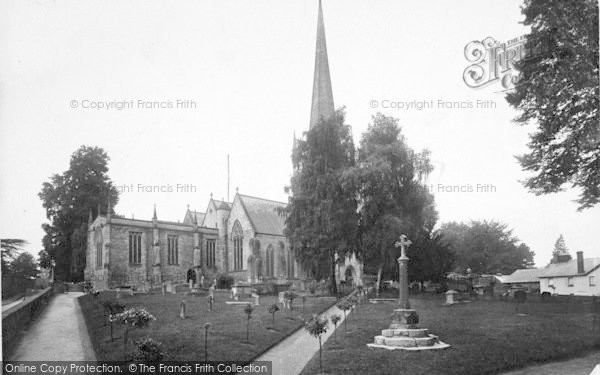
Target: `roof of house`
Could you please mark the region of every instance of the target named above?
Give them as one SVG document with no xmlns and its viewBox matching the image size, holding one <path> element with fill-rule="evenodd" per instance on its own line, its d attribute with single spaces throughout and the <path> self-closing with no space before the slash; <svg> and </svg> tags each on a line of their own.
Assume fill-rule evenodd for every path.
<svg viewBox="0 0 600 375">
<path fill-rule="evenodd" d="M 287 206 L 286 203 L 274 201 L 266 199 L 254 197 L 238 194 L 238 198 L 244 209 L 256 233 L 284 236 L 285 218 L 279 211 Z"/>
<path fill-rule="evenodd" d="M 584 262 L 584 273 L 577 273 L 577 259 L 572 259 L 566 262 L 556 263 L 552 263 L 543 268 L 544 272 L 540 277 L 561 277 L 580 276 L 584 276 L 588 274 L 600 266 L 600 258 L 587 258 L 583 260 Z"/>
<path fill-rule="evenodd" d="M 502 277 L 501 282 L 510 284 L 515 283 L 539 282 L 539 279 L 544 272 L 544 268 L 534 268 L 530 269 L 519 269 L 513 272 L 512 274 Z"/>
</svg>

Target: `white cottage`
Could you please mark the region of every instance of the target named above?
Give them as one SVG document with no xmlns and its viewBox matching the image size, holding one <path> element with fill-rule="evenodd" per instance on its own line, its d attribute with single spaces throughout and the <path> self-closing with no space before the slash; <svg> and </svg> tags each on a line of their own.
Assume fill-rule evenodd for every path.
<svg viewBox="0 0 600 375">
<path fill-rule="evenodd" d="M 566 262 L 550 264 L 544 268 L 543 273 L 539 276 L 540 280 L 540 292 L 555 295 L 599 296 L 600 296 L 600 258 L 591 258 L 583 259 L 583 252 L 577 252 L 577 258 Z"/>
</svg>

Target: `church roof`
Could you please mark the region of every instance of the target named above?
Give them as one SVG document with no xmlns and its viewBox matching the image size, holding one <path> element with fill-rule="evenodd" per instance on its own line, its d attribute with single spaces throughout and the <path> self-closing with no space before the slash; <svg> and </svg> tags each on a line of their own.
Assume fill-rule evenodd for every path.
<svg viewBox="0 0 600 375">
<path fill-rule="evenodd" d="M 213 199 L 214 204 L 217 209 L 226 209 L 230 210 L 231 208 L 231 203 L 219 200 L 215 200 Z"/>
<path fill-rule="evenodd" d="M 200 226 L 202 225 L 204 218 L 206 214 L 201 212 L 193 211 L 188 209 L 185 216 L 184 221 L 185 224 L 193 224 L 195 218 L 195 222 Z"/>
<path fill-rule="evenodd" d="M 285 217 L 279 214 L 279 210 L 284 208 L 288 205 L 286 203 L 274 201 L 266 199 L 254 197 L 238 194 L 238 198 L 244 209 L 256 233 L 280 236 L 284 236 Z"/>
<path fill-rule="evenodd" d="M 521 269 L 515 270 L 512 274 L 501 277 L 502 283 L 522 283 L 539 282 L 539 278 L 543 273 L 543 269 L 539 268 L 534 268 L 530 269 Z"/>
</svg>

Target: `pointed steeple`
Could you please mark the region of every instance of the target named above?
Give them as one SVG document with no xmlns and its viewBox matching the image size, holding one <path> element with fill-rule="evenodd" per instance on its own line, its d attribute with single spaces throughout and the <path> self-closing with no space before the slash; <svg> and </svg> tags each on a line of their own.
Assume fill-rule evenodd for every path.
<svg viewBox="0 0 600 375">
<path fill-rule="evenodd" d="M 154 221 L 157 220 L 156 205 L 157 204 L 154 204 L 154 208 L 152 220 Z"/>
<path fill-rule="evenodd" d="M 293 141 L 292 156 L 292 160 L 293 168 L 296 169 L 297 169 L 298 165 L 297 160 L 297 139 L 295 134 L 295 130 L 294 129 L 293 136 Z"/>
<path fill-rule="evenodd" d="M 310 123 L 309 128 L 317 124 L 321 117 L 327 119 L 333 117 L 334 113 L 334 105 L 328 60 L 325 33 L 321 0 L 319 0 L 319 5 L 317 31 L 314 75 L 312 101 L 311 110 Z"/>
</svg>

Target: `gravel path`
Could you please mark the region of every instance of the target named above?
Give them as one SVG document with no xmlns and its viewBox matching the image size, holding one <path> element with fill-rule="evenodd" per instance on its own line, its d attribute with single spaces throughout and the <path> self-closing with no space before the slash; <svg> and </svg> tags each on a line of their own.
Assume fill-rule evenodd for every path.
<svg viewBox="0 0 600 375">
<path fill-rule="evenodd" d="M 49 305 L 38 319 L 34 321 L 18 344 L 12 359 L 16 361 L 57 361 L 63 360 L 72 361 L 96 361 L 83 316 L 76 298 L 84 294 L 79 292 L 73 292 L 65 294 L 59 294 L 53 297 Z"/>
<path fill-rule="evenodd" d="M 600 353 L 595 353 L 590 355 L 561 362 L 556 362 L 535 366 L 527 367 L 523 369 L 502 374 L 503 375 L 590 375 L 597 365 L 598 367 L 598 374 L 600 374 Z"/>
<path fill-rule="evenodd" d="M 305 366 L 319 349 L 318 339 L 309 335 L 307 331 L 302 328 L 291 335 L 259 357 L 254 361 L 272 361 L 272 375 L 295 375 L 300 373 Z M 343 311 L 338 308 L 334 305 L 322 314 L 328 317 L 334 314 L 339 314 L 343 319 L 338 323 L 338 327 L 343 324 L 344 316 Z M 322 337 L 322 341 L 323 345 L 333 333 L 333 325 L 329 320 L 327 332 Z"/>
</svg>

